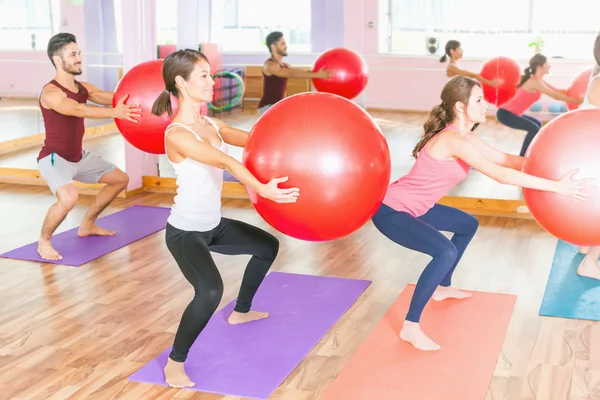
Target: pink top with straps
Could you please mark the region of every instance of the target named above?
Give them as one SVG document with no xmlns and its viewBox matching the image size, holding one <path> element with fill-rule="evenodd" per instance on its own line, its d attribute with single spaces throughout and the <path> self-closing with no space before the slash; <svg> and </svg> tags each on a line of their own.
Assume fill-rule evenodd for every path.
<svg viewBox="0 0 600 400">
<path fill-rule="evenodd" d="M 530 92 L 526 91 L 522 87 L 517 90 L 515 95 L 505 103 L 500 106 L 500 108 L 513 113 L 521 117 L 525 112 L 530 107 L 537 101 L 541 98 L 541 92 L 539 91 Z"/>
<path fill-rule="evenodd" d="M 416 217 L 423 215 L 431 208 L 454 186 L 466 178 L 470 170 L 470 166 L 462 160 L 440 160 L 429 155 L 427 151 L 430 141 L 419 153 L 415 163 L 408 174 L 394 182 L 389 186 L 383 201 L 384 204 L 397 211 L 404 211 Z M 438 135 L 452 129 L 457 130 L 456 125 L 447 125 Z"/>
</svg>

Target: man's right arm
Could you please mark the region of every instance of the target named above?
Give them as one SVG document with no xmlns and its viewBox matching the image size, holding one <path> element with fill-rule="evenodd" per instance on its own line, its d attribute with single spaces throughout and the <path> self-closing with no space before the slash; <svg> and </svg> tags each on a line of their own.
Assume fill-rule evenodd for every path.
<svg viewBox="0 0 600 400">
<path fill-rule="evenodd" d="M 139 118 L 141 110 L 137 104 L 126 105 L 124 102 L 125 98 L 121 99 L 116 107 L 98 107 L 78 102 L 67 97 L 65 93 L 53 85 L 48 85 L 43 91 L 41 98 L 41 103 L 43 107 L 52 109 L 57 112 L 64 115 L 83 118 L 100 119 L 111 118 L 126 119 L 136 123 L 135 117 Z"/>
<path fill-rule="evenodd" d="M 264 68 L 267 75 L 274 75 L 278 77 L 287 78 L 314 79 L 312 78 L 328 79 L 329 75 L 330 75 L 329 71 L 323 69 L 319 71 L 315 72 L 305 70 L 298 68 L 282 68 L 278 63 L 269 61 L 266 64 Z"/>
</svg>

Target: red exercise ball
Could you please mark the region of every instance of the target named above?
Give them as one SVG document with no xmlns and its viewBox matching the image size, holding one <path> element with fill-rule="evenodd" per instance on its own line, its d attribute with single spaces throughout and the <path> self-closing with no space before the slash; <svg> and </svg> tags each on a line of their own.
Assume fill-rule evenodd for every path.
<svg viewBox="0 0 600 400">
<path fill-rule="evenodd" d="M 600 124 L 600 109 L 580 109 L 565 113 L 553 119 L 540 130 L 527 150 L 522 171 L 526 173 L 548 179 L 557 180 L 576 169 L 580 171 L 573 179 L 596 178 L 592 184 L 598 188 L 587 188 L 583 191 L 593 196 L 586 201 L 551 192 L 523 188 L 524 199 L 533 216 L 546 231 L 565 242 L 581 246 L 593 246 L 600 245 L 600 157 L 600 136 L 597 131 Z"/>
<path fill-rule="evenodd" d="M 366 86 L 368 81 L 368 66 L 361 56 L 351 50 L 343 48 L 335 48 L 325 52 L 318 57 L 313 68 L 313 72 L 323 69 L 332 70 L 330 77 L 328 80 L 315 78 L 312 81 L 314 86 L 317 91 L 331 93 L 350 99 L 354 98 L 361 93 Z"/>
<path fill-rule="evenodd" d="M 580 73 L 576 76 L 566 92 L 567 96 L 577 98 L 584 98 L 587 91 L 588 85 L 592 72 L 593 68 L 591 68 Z M 580 104 L 574 103 L 567 103 L 567 107 L 570 111 L 578 108 Z"/>
<path fill-rule="evenodd" d="M 118 130 L 131 145 L 145 152 L 155 154 L 165 154 L 164 141 L 164 133 L 167 126 L 171 123 L 171 119 L 167 113 L 159 117 L 151 113 L 153 103 L 165 88 L 162 73 L 163 59 L 142 62 L 135 66 L 126 73 L 119 82 L 115 91 L 112 103 L 114 107 L 123 96 L 128 95 L 125 104 L 132 104 L 136 103 L 141 105 L 142 111 L 137 123 L 122 119 L 115 119 Z M 177 99 L 171 95 L 171 99 L 174 116 L 177 111 Z"/>
<path fill-rule="evenodd" d="M 251 130 L 243 155 L 243 164 L 263 183 L 275 178 L 286 176 L 290 179 L 279 187 L 298 187 L 301 192 L 296 203 L 277 203 L 259 196 L 251 189 L 247 189 L 251 201 L 258 212 L 272 227 L 289 236 L 306 241 L 323 241 L 336 239 L 352 233 L 366 223 L 376 211 L 382 202 L 390 180 L 391 164 L 387 141 L 370 115 L 351 101 L 336 95 L 317 92 L 308 92 L 290 96 L 277 103 L 260 118 Z"/>
<path fill-rule="evenodd" d="M 496 88 L 486 84 L 482 84 L 485 101 L 498 107 L 513 97 L 516 93 L 521 74 L 521 69 L 519 63 L 510 58 L 501 56 L 488 60 L 483 66 L 480 75 L 489 80 L 498 79 L 499 83 Z"/>
</svg>

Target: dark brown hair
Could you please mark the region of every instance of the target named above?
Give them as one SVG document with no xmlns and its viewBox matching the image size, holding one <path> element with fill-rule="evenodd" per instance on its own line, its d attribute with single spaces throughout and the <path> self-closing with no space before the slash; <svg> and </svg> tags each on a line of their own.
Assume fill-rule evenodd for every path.
<svg viewBox="0 0 600 400">
<path fill-rule="evenodd" d="M 53 58 L 54 55 L 59 55 L 65 46 L 71 43 L 77 43 L 75 35 L 69 33 L 63 32 L 55 35 L 51 37 L 48 43 L 47 48 L 47 54 L 52 64 L 52 65 L 56 67 Z"/>
<path fill-rule="evenodd" d="M 441 98 L 442 102 L 431 110 L 428 120 L 424 124 L 424 134 L 413 150 L 412 155 L 416 158 L 421 150 L 428 142 L 431 139 L 456 119 L 456 113 L 454 107 L 457 101 L 467 105 L 469 101 L 473 87 L 477 86 L 481 87 L 481 85 L 477 80 L 463 76 L 455 76 L 449 81 L 445 85 L 441 93 Z"/>
<path fill-rule="evenodd" d="M 169 54 L 164 60 L 162 70 L 163 78 L 165 86 L 165 90 L 160 94 L 153 104 L 152 109 L 152 115 L 160 116 L 167 112 L 170 117 L 172 117 L 172 108 L 170 96 L 171 92 L 178 100 L 180 94 L 176 85 L 175 80 L 176 76 L 181 76 L 184 80 L 188 80 L 197 63 L 202 60 L 208 62 L 207 57 L 199 51 L 191 49 L 182 49 Z"/>
<path fill-rule="evenodd" d="M 523 85 L 530 77 L 536 73 L 538 67 L 540 67 L 545 64 L 547 60 L 546 56 L 540 54 L 536 54 L 529 60 L 529 64 L 527 68 L 525 68 L 524 73 L 521 77 L 521 79 L 517 87 L 517 88 Z"/>
<path fill-rule="evenodd" d="M 600 66 L 600 33 L 598 33 L 594 45 L 594 57 L 598 66 Z"/>
<path fill-rule="evenodd" d="M 443 56 L 438 60 L 441 62 L 445 62 L 450 55 L 450 51 L 452 50 L 456 50 L 461 44 L 459 41 L 455 40 L 450 40 L 446 43 L 445 48 L 445 52 Z"/>
</svg>

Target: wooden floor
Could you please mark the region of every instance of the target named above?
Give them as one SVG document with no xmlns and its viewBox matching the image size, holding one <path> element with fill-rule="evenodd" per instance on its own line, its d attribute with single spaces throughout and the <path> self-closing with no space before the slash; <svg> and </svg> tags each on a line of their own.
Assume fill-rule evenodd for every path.
<svg viewBox="0 0 600 400">
<path fill-rule="evenodd" d="M 180 315 L 194 293 L 167 251 L 162 231 L 78 268 L 0 259 L 0 399 L 215 399 L 233 400 L 237 398 L 173 389 L 128 381 L 127 377 L 171 345 Z M 501 354 L 485 400 L 569 400 L 600 399 L 600 325 L 592 322 L 541 317 L 538 313 L 557 241 L 532 221 L 479 216 L 480 229 L 458 267 L 453 280 L 455 286 L 467 289 L 516 294 L 518 298 Z M 370 223 L 346 238 L 326 243 L 307 243 L 281 235 L 266 225 L 246 200 L 226 200 L 223 205 L 223 215 L 259 226 L 276 235 L 281 243 L 281 250 L 272 270 L 373 280 L 372 284 L 358 301 L 324 337 L 283 383 L 271 398 L 291 400 L 318 400 L 361 343 L 384 315 L 407 283 L 415 283 L 429 257 L 399 247 L 382 236 Z M 0 253 L 36 240 L 46 209 L 55 201 L 46 188 L 0 184 L 0 237 Z M 223 276 L 225 291 L 220 308 L 235 297 L 248 257 L 213 255 Z M 118 199 L 106 210 L 107 214 L 134 204 L 169 206 L 173 200 L 172 194 L 146 193 L 124 199 Z M 77 206 L 58 230 L 63 231 L 77 226 L 93 197 L 81 196 Z M 354 326 L 358 318 L 360 330 Z"/>
<path fill-rule="evenodd" d="M 373 116 L 385 135 L 390 149 L 392 164 L 391 182 L 409 171 L 414 162 L 411 153 L 414 146 L 418 141 L 422 132 L 422 125 L 428 115 L 422 113 L 371 111 Z M 449 192 L 449 196 L 476 198 L 511 200 L 522 200 L 522 189 L 513 186 L 500 184 L 483 175 L 477 171 L 472 171 L 468 178 Z M 524 132 L 510 129 L 501 125 L 494 120 L 489 120 L 484 124 L 480 125 L 477 130 L 478 134 L 491 144 L 504 151 L 518 155 L 524 136 Z M 99 153 L 105 158 L 125 170 L 125 162 L 124 139 L 117 131 L 111 135 L 88 139 L 85 142 L 85 148 Z M 36 158 L 40 147 L 36 147 L 0 156 L 0 168 L 37 169 Z M 230 124 L 241 129 L 250 130 L 257 118 L 256 110 L 236 111 L 229 113 L 223 113 L 219 117 Z M 159 158 L 159 176 L 164 177 L 175 177 L 174 172 L 163 154 Z M 230 146 L 230 154 L 241 161 L 243 152 L 242 148 Z"/>
</svg>

